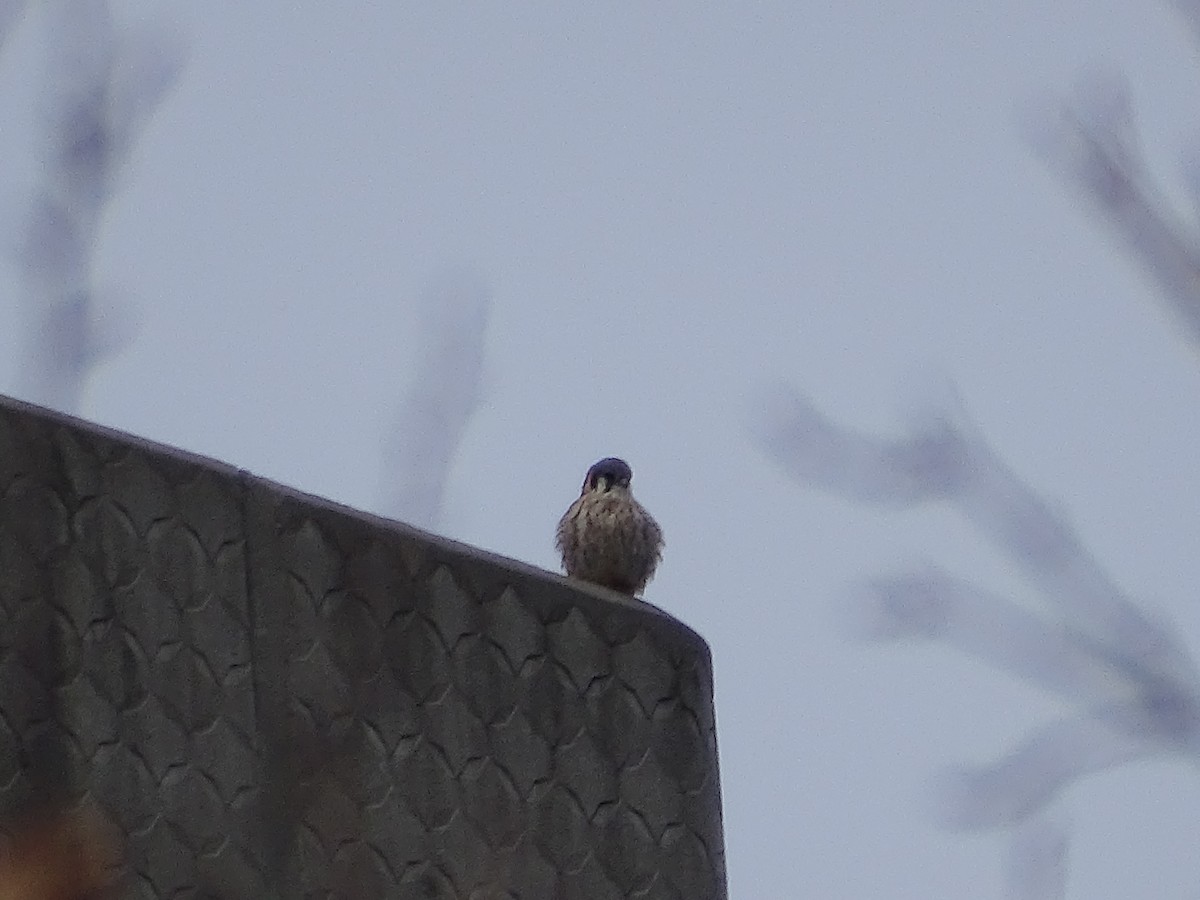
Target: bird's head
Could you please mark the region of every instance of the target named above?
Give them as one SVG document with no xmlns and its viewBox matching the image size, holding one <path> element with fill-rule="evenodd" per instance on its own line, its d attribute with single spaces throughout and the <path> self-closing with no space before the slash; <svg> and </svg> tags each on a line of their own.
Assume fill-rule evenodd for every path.
<svg viewBox="0 0 1200 900">
<path fill-rule="evenodd" d="M 605 492 L 615 488 L 628 489 L 632 478 L 632 470 L 624 460 L 612 456 L 601 460 L 592 465 L 588 471 L 584 481 L 581 493 L 585 494 L 591 491 Z"/>
</svg>

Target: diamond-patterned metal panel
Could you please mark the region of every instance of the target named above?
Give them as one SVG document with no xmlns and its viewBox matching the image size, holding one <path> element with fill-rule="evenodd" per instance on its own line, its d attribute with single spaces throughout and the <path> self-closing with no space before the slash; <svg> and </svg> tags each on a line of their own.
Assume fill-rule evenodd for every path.
<svg viewBox="0 0 1200 900">
<path fill-rule="evenodd" d="M 248 610 L 244 486 L 236 471 L 158 449 L 14 403 L 0 403 L 0 736 L 0 808 L 12 815 L 32 806 L 87 797 L 98 803 L 125 835 L 129 897 L 163 898 L 183 891 L 205 896 L 252 896 L 266 891 L 259 794 L 263 768 L 251 684 L 252 645 Z"/>
<path fill-rule="evenodd" d="M 0 401 L 0 812 L 12 816 L 34 804 L 90 798 L 125 834 L 128 897 L 564 898 L 725 898 L 725 883 L 710 656 L 701 638 L 655 608 L 264 482 L 234 470 L 10 401 Z"/>
</svg>

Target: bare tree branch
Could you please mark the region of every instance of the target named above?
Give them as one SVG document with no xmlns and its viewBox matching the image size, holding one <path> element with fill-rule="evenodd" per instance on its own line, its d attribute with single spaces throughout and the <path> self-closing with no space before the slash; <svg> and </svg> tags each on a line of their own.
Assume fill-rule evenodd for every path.
<svg viewBox="0 0 1200 900">
<path fill-rule="evenodd" d="M 939 786 L 940 803 L 946 823 L 964 829 L 1010 827 L 1043 810 L 1064 788 L 1085 775 L 1154 755 L 1158 748 L 1146 738 L 1108 728 L 1108 711 L 1096 708 L 1068 718 L 1062 718 L 1034 731 L 1018 746 L 992 765 L 952 770 L 943 773 Z"/>
<path fill-rule="evenodd" d="M 960 489 L 962 480 L 969 475 L 956 436 L 935 425 L 902 441 L 883 442 L 838 425 L 818 411 L 809 399 L 781 385 L 763 396 L 762 412 L 750 425 L 761 450 L 794 477 L 804 483 L 857 501 L 885 505 L 906 506 L 948 496 Z"/>
<path fill-rule="evenodd" d="M 885 440 L 847 430 L 820 413 L 807 398 L 775 392 L 754 431 L 761 449 L 801 482 L 862 502 L 901 507 L 936 499 L 952 503 L 975 529 L 1013 561 L 1040 595 L 1040 609 L 1020 605 L 936 569 L 874 581 L 859 592 L 858 613 L 863 632 L 874 639 L 935 639 L 1066 698 L 1075 711 L 1042 727 L 992 765 L 959 770 L 941 781 L 944 818 L 958 828 L 1014 828 L 1006 892 L 1015 900 L 1056 900 L 1066 895 L 1066 831 L 1038 818 L 1065 788 L 1086 775 L 1147 756 L 1170 753 L 1200 761 L 1200 674 L 1179 632 L 1152 616 L 1114 584 L 1063 517 L 1010 471 L 963 416 L 937 415 L 914 425 L 903 439 Z M 1182 220 L 1154 188 L 1138 145 L 1132 106 L 1122 81 L 1109 79 L 1039 123 L 1038 149 L 1053 169 L 1086 198 L 1158 285 L 1161 300 L 1193 345 L 1200 345 L 1200 163 L 1184 168 L 1194 207 L 1191 219 Z M 1200 0 L 1175 0 L 1195 35 L 1200 38 Z"/>
<path fill-rule="evenodd" d="M 1011 843 L 1007 866 L 1006 895 L 1011 900 L 1062 900 L 1066 897 L 1068 837 L 1066 828 L 1043 818 L 1038 818 L 1020 828 Z"/>
<path fill-rule="evenodd" d="M 865 620 L 865 634 L 876 639 L 893 640 L 914 637 L 933 639 L 1075 703 L 1090 704 L 1111 700 L 1115 678 L 1125 676 L 1105 655 L 1097 654 L 1091 642 L 1061 622 L 1039 616 L 1027 608 L 934 568 L 921 573 L 874 580 L 860 593 L 860 614 Z"/>
<path fill-rule="evenodd" d="M 1071 103 L 1062 109 L 1056 121 L 1047 123 L 1045 138 L 1035 143 L 1047 163 L 1089 200 L 1160 287 L 1162 301 L 1193 343 L 1200 343 L 1200 236 L 1193 224 L 1180 221 L 1151 186 L 1134 138 L 1133 114 L 1124 88 L 1115 82 L 1095 89 L 1092 101 Z"/>
<path fill-rule="evenodd" d="M 120 348 L 111 328 L 105 328 L 97 309 L 91 269 L 104 209 L 113 197 L 115 180 L 147 118 L 179 74 L 183 58 L 182 46 L 163 32 L 118 35 L 106 0 L 53 0 L 47 4 L 46 60 L 41 115 L 44 130 L 42 179 L 35 193 L 15 261 L 23 280 L 22 312 L 27 334 L 21 366 L 23 396 L 63 411 L 78 411 L 86 379 L 101 357 Z"/>
<path fill-rule="evenodd" d="M 1068 784 L 1089 773 L 1147 755 L 1169 753 L 1200 759 L 1200 675 L 1180 635 L 1147 614 L 1112 582 L 1063 518 L 1006 467 L 962 415 L 931 414 L 904 438 L 892 441 L 849 431 L 820 414 L 806 398 L 776 393 L 765 406 L 769 411 L 756 430 L 762 450 L 803 482 L 855 500 L 902 506 L 939 497 L 955 506 L 972 526 L 1017 564 L 1040 595 L 1041 611 L 1021 606 L 932 567 L 920 573 L 874 580 L 860 592 L 859 616 L 864 633 L 876 639 L 934 639 L 1060 695 L 1076 706 L 1077 713 L 1047 725 L 994 765 L 965 771 L 948 783 L 948 820 L 961 827 L 1009 827 L 1042 810 Z"/>
<path fill-rule="evenodd" d="M 478 277 L 464 272 L 445 273 L 424 295 L 422 306 L 422 349 L 416 376 L 400 403 L 391 431 L 384 443 L 386 513 L 429 530 L 440 524 L 447 483 L 458 447 L 479 404 L 490 301 L 489 292 Z"/>
<path fill-rule="evenodd" d="M 803 483 L 861 502 L 905 506 L 936 499 L 952 502 L 980 533 L 1016 562 L 1056 614 L 1073 629 L 1099 646 L 1118 647 L 1135 654 L 1138 665 L 1152 668 L 1165 677 L 1177 677 L 1193 668 L 1184 644 L 1167 629 L 1149 617 L 1116 586 L 1080 542 L 1073 529 L 999 460 L 962 413 L 930 413 L 902 439 L 879 439 L 844 428 L 819 413 L 808 399 L 779 387 L 763 403 L 765 411 L 754 428 L 761 450 Z"/>
</svg>

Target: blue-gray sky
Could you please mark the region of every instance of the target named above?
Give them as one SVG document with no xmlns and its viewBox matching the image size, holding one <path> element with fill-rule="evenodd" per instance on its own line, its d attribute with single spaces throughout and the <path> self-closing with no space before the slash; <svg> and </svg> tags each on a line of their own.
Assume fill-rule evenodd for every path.
<svg viewBox="0 0 1200 900">
<path fill-rule="evenodd" d="M 450 469 L 442 529 L 452 537 L 555 570 L 553 528 L 591 461 L 614 453 L 632 462 L 635 490 L 667 532 L 666 560 L 646 596 L 700 630 L 714 650 L 731 897 L 1001 897 L 1004 838 L 939 831 L 928 814 L 928 779 L 942 765 L 989 760 L 1060 709 L 1052 697 L 929 645 L 878 648 L 847 641 L 837 599 L 859 578 L 929 560 L 1013 597 L 1027 588 L 950 510 L 881 513 L 797 485 L 758 452 L 744 426 L 761 382 L 784 378 L 845 424 L 891 432 L 942 379 L 956 382 L 966 409 L 1016 473 L 1056 502 L 1121 585 L 1199 637 L 1200 358 L 1176 333 L 1143 272 L 1029 150 L 1021 122 L 1098 70 L 1127 76 L 1150 166 L 1185 211 L 1179 159 L 1200 153 L 1200 53 L 1169 5 L 1105 2 L 721 4 L 428 4 L 129 0 L 115 5 L 125 22 L 167 18 L 191 42 L 187 67 L 132 153 L 97 249 L 96 280 L 137 305 L 142 325 L 135 343 L 95 372 L 81 412 L 102 423 L 199 452 L 357 507 L 382 508 L 384 441 L 398 401 L 418 370 L 422 294 L 446 267 L 472 268 L 492 295 L 480 404 Z M 1200 894 L 1200 778 L 1186 764 L 1156 761 L 1096 775 L 1069 791 L 1059 809 L 1071 821 L 1071 898 L 1194 897 Z M 35 114 L 40 38 L 32 15 L 0 59 L 5 205 L 19 209 L 37 173 L 27 135 Z M 17 389 L 16 301 L 0 303 L 0 384 Z M 12 298 L 20 284 L 4 267 L 0 291 Z"/>
</svg>

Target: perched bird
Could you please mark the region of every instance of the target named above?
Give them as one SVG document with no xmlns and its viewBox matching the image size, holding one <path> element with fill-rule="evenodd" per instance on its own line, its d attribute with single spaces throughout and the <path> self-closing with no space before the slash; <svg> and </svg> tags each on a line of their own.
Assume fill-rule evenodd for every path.
<svg viewBox="0 0 1200 900">
<path fill-rule="evenodd" d="M 652 577 L 662 555 L 663 539 L 661 529 L 644 507 L 633 498 L 630 488 L 632 472 L 628 464 L 619 458 L 609 457 L 596 462 L 587 472 L 579 498 L 572 503 L 557 525 L 556 545 L 561 554 L 563 567 L 568 575 L 632 595 L 640 593 Z"/>
</svg>

